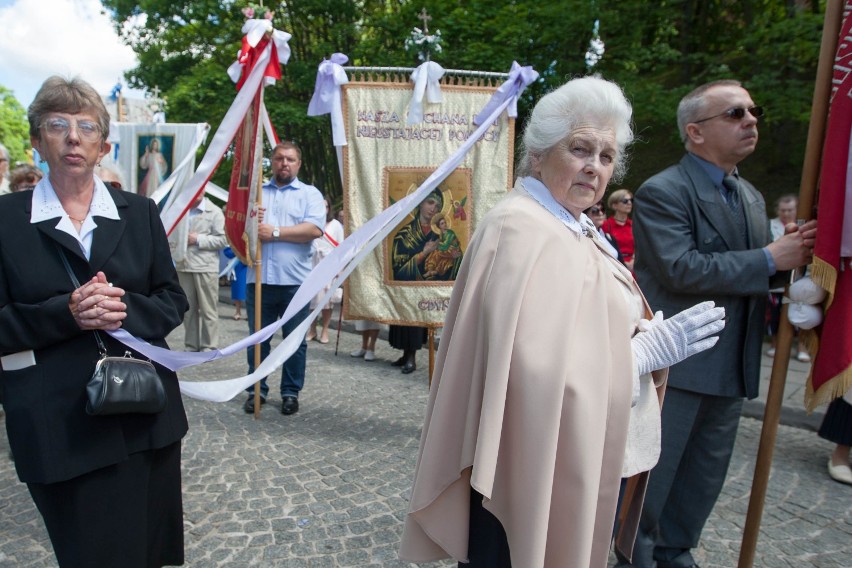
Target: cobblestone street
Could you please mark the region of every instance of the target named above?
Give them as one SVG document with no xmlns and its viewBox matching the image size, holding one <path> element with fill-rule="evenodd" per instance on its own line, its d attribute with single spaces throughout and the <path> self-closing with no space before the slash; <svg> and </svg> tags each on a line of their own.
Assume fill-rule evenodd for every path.
<svg viewBox="0 0 852 568">
<path fill-rule="evenodd" d="M 405 376 L 387 363 L 399 355 L 380 339 L 375 363 L 349 357 L 349 352 L 361 344 L 357 334 L 342 332 L 338 356 L 334 355 L 336 333 L 329 344 L 309 343 L 306 386 L 300 398 L 301 408 L 297 415 L 281 416 L 276 377 L 271 383 L 271 396 L 257 421 L 242 411 L 243 396 L 222 405 L 185 399 L 191 429 L 183 444 L 186 567 L 325 567 L 408 566 L 396 558 L 427 393 L 428 353 L 419 351 L 417 372 Z M 809 430 L 780 426 L 755 567 L 849 567 L 852 546 L 852 488 L 829 480 L 825 464 L 832 446 Z M 737 563 L 761 421 L 744 417 L 725 490 L 711 518 L 695 559 L 705 568 L 731 568 Z M 0 441 L 0 567 L 56 567 L 50 544 L 24 484 L 17 481 L 5 436 Z M 188 370 L 180 375 L 187 380 L 226 379 L 245 374 L 245 357 L 236 357 Z M 232 307 L 221 305 L 223 346 L 245 335 L 247 323 L 230 319 Z M 169 337 L 173 348 L 182 349 L 182 328 Z M 455 566 L 450 562 L 428 566 Z"/>
</svg>

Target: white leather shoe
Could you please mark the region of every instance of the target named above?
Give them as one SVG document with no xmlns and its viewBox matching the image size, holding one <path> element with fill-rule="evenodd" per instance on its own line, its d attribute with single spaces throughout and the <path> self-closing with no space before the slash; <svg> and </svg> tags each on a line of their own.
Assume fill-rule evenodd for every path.
<svg viewBox="0 0 852 568">
<path fill-rule="evenodd" d="M 848 464 L 833 465 L 830 457 L 828 463 L 828 471 L 831 478 L 841 483 L 852 485 L 852 469 Z"/>
<path fill-rule="evenodd" d="M 363 357 L 367 352 L 365 349 L 361 348 L 358 349 L 353 351 L 350 354 L 351 357 Z"/>
<path fill-rule="evenodd" d="M 367 350 L 364 355 L 364 360 L 367 361 L 374 361 L 376 358 L 374 351 Z"/>
</svg>

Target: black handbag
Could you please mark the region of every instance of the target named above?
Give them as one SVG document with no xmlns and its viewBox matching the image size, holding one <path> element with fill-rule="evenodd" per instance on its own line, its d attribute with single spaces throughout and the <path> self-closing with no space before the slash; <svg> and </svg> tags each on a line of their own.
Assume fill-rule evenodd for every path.
<svg viewBox="0 0 852 568">
<path fill-rule="evenodd" d="M 87 395 L 86 412 L 91 415 L 108 415 L 130 413 L 158 413 L 166 408 L 167 398 L 162 382 L 152 362 L 134 358 L 128 350 L 123 357 L 107 356 L 105 350 L 96 365 L 95 370 L 86 387 Z M 98 337 L 100 346 L 103 345 Z"/>
<path fill-rule="evenodd" d="M 121 357 L 108 356 L 106 347 L 98 331 L 93 330 L 101 356 L 86 387 L 87 396 L 86 411 L 89 415 L 108 415 L 132 413 L 158 413 L 166 408 L 167 398 L 162 381 L 153 364 L 149 361 L 133 358 L 129 350 Z M 80 284 L 69 263 L 63 250 L 57 245 L 64 265 L 76 289 Z"/>
</svg>

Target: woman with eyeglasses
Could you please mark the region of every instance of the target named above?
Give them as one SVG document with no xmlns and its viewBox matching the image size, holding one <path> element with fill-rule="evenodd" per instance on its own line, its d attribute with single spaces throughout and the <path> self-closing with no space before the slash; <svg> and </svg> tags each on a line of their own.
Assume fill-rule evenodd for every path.
<svg viewBox="0 0 852 568">
<path fill-rule="evenodd" d="M 608 208 L 613 212 L 612 216 L 603 222 L 603 231 L 613 237 L 617 242 L 622 255 L 624 264 L 632 271 L 634 262 L 634 241 L 632 227 L 632 221 L 629 216 L 633 207 L 633 195 L 628 189 L 618 189 L 611 194 L 607 201 Z"/>
<path fill-rule="evenodd" d="M 603 231 L 602 226 L 607 219 L 606 214 L 606 208 L 601 200 L 584 212 L 592 221 L 604 243 L 611 247 L 610 254 L 616 258 L 623 264 L 624 261 L 617 242 L 611 235 Z"/>
<path fill-rule="evenodd" d="M 611 178 L 624 174 L 627 147 L 632 140 L 631 108 L 619 86 L 598 77 L 574 79 L 542 98 L 531 112 L 523 137 L 524 150 L 514 188 L 481 220 L 465 252 L 451 298 L 437 358 L 400 554 L 405 561 L 426 562 L 452 556 L 462 568 L 554 568 L 603 567 L 607 563 L 620 481 L 626 462 L 634 473 L 652 467 L 660 431 L 652 423 L 639 425 L 651 435 L 638 455 L 625 459 L 631 403 L 640 400 L 642 377 L 647 377 L 651 415 L 659 418 L 659 406 L 650 373 L 712 345 L 724 314 L 709 302 L 665 320 L 652 318 L 630 273 L 611 256 L 583 211 L 600 201 Z M 628 502 L 641 504 L 641 487 Z"/>
<path fill-rule="evenodd" d="M 115 566 L 144 568 L 184 563 L 183 524 L 180 471 L 181 441 L 188 428 L 175 373 L 157 366 L 169 403 L 160 414 L 87 415 L 86 386 L 101 355 L 95 334 L 99 335 L 110 355 L 122 355 L 129 349 L 106 333 L 120 328 L 153 344 L 166 348 L 165 336 L 180 324 L 188 303 L 178 281 L 156 205 L 148 199 L 105 186 L 93 171 L 108 150 L 109 115 L 99 94 L 85 81 L 54 76 L 45 81 L 28 110 L 31 144 L 49 164 L 49 173 L 33 189 L 0 197 L 0 356 L 7 432 L 19 479 L 25 482 L 45 524 L 60 566 Z"/>
</svg>

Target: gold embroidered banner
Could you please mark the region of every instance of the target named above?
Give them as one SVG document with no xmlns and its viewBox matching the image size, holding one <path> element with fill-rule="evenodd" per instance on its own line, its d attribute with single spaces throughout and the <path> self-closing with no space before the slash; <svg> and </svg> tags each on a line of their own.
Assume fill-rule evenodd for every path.
<svg viewBox="0 0 852 568">
<path fill-rule="evenodd" d="M 514 123 L 505 113 L 487 131 L 458 168 L 407 217 L 347 280 L 343 314 L 349 319 L 366 319 L 388 323 L 436 327 L 442 325 L 454 281 L 476 223 L 512 186 Z M 344 205 L 347 234 L 417 188 L 476 129 L 472 121 L 497 89 L 489 86 L 441 85 L 442 103 L 424 103 L 423 122 L 413 125 L 406 124 L 408 106 L 412 96 L 413 85 L 399 82 L 351 82 L 343 87 L 343 106 L 348 146 L 344 146 Z"/>
</svg>

